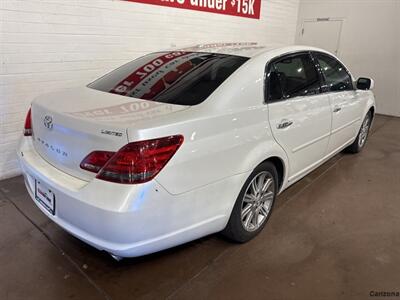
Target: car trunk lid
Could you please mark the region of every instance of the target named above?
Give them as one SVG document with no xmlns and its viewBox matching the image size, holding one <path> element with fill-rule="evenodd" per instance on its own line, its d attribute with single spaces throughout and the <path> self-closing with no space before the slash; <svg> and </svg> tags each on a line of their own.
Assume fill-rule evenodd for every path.
<svg viewBox="0 0 400 300">
<path fill-rule="evenodd" d="M 186 106 L 173 105 L 124 97 L 117 95 L 104 93 L 86 88 L 55 93 L 40 97 L 32 103 L 33 144 L 35 149 L 43 159 L 58 169 L 78 178 L 90 181 L 96 174 L 80 168 L 80 164 L 85 157 L 93 151 L 111 151 L 115 152 L 128 143 L 129 139 L 127 133 L 128 128 L 133 129 L 136 123 L 146 120 L 151 123 L 151 119 L 156 119 L 187 108 Z"/>
</svg>

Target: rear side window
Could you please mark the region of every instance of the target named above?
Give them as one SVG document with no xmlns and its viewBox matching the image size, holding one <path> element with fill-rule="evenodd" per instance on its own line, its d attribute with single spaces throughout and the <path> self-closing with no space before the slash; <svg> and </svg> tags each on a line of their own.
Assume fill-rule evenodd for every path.
<svg viewBox="0 0 400 300">
<path fill-rule="evenodd" d="M 172 104 L 185 105 L 196 105 L 202 102 L 206 99 L 234 72 L 243 64 L 248 60 L 248 58 L 237 56 L 221 54 L 192 52 L 163 52 L 161 53 L 154 53 L 140 58 L 125 65 L 90 84 L 89 87 L 100 91 L 122 95 L 124 96 Z"/>
<path fill-rule="evenodd" d="M 293 56 L 287 57 L 272 63 L 269 75 L 269 82 L 268 86 L 269 90 L 269 101 L 275 101 L 300 96 L 304 96 L 317 94 L 321 92 L 320 78 L 317 70 L 309 54 L 300 54 Z"/>
<path fill-rule="evenodd" d="M 340 91 L 353 90 L 353 83 L 351 77 L 344 66 L 337 60 L 330 56 L 323 54 L 319 53 L 315 53 L 314 56 L 317 60 L 322 70 L 325 80 L 326 85 L 329 91 Z"/>
</svg>

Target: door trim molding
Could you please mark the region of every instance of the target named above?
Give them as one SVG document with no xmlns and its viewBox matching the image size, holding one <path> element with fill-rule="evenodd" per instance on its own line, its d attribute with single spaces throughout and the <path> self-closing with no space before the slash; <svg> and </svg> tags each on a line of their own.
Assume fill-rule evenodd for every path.
<svg viewBox="0 0 400 300">
<path fill-rule="evenodd" d="M 354 138 L 352 138 L 340 147 L 334 150 L 315 163 L 288 178 L 288 185 L 285 189 L 299 180 L 303 178 L 317 168 L 332 158 L 337 154 L 353 143 Z"/>
<path fill-rule="evenodd" d="M 354 120 L 337 128 L 331 131 L 333 132 L 331 133 L 332 135 L 337 133 L 342 130 L 348 127 L 361 120 L 361 118 L 358 118 Z"/>
<path fill-rule="evenodd" d="M 308 142 L 293 149 L 292 148 L 292 153 L 295 153 L 316 143 L 330 136 L 332 134 L 329 132 L 315 139 Z"/>
</svg>

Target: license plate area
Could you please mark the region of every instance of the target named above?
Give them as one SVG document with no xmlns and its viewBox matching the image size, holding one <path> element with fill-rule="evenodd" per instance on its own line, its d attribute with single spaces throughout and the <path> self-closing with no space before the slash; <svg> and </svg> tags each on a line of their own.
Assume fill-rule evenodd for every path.
<svg viewBox="0 0 400 300">
<path fill-rule="evenodd" d="M 39 180 L 35 179 L 35 199 L 48 211 L 53 215 L 55 214 L 55 195 L 52 191 L 52 190 Z"/>
</svg>

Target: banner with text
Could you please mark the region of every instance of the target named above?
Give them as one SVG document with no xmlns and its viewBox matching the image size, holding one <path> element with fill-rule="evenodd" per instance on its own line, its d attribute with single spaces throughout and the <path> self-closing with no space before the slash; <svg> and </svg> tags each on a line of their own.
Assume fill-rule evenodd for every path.
<svg viewBox="0 0 400 300">
<path fill-rule="evenodd" d="M 166 6 L 170 7 L 194 10 L 229 15 L 249 18 L 260 19 L 261 0 L 124 0 L 124 1 L 155 5 Z"/>
</svg>

